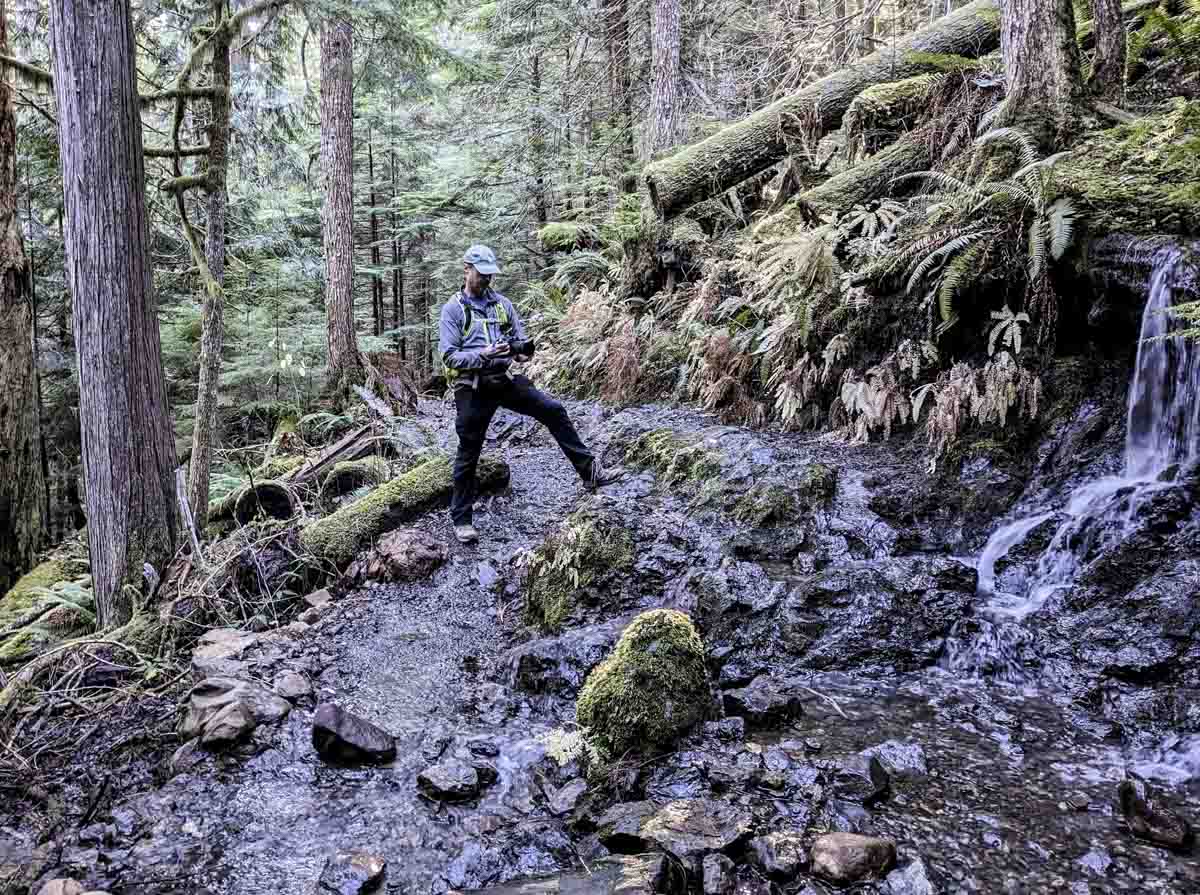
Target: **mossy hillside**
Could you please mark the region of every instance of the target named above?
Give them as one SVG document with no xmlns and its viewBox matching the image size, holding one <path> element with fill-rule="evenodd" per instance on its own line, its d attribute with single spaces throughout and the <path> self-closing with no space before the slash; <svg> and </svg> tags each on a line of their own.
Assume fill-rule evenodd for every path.
<svg viewBox="0 0 1200 895">
<path fill-rule="evenodd" d="M 449 457 L 441 455 L 374 489 L 369 493 L 308 526 L 301 534 L 301 542 L 310 553 L 340 566 L 349 562 L 359 550 L 368 545 L 378 534 L 438 505 L 448 497 L 452 489 L 452 463 Z M 507 464 L 489 457 L 480 459 L 476 477 L 480 491 L 500 487 L 508 482 L 509 472 Z"/>
<path fill-rule="evenodd" d="M 1136 233 L 1174 233 L 1192 235 L 1200 233 L 1200 101 L 1175 100 L 1166 112 L 1091 134 L 1073 148 L 1072 154 L 1055 166 L 1055 185 L 1075 200 L 1082 222 L 1093 236 L 1115 232 Z"/>
<path fill-rule="evenodd" d="M 634 466 L 655 471 L 665 484 L 700 483 L 720 475 L 723 456 L 719 451 L 707 448 L 699 441 L 685 437 L 669 429 L 657 429 L 641 434 L 626 446 L 624 453 L 625 462 Z"/>
<path fill-rule="evenodd" d="M 590 673 L 577 700 L 577 721 L 588 730 L 589 738 L 606 754 L 615 758 L 630 752 L 651 753 L 665 748 L 710 713 L 710 694 L 703 642 L 689 617 L 680 611 L 660 609 L 640 614 L 624 631 L 611 654 Z"/>
<path fill-rule="evenodd" d="M 631 569 L 634 561 L 634 547 L 632 535 L 614 514 L 603 512 L 594 507 L 584 507 L 570 515 L 563 523 L 530 557 L 525 578 L 525 617 L 527 622 L 548 631 L 558 630 L 577 605 L 580 593 L 593 586 Z"/>
<path fill-rule="evenodd" d="M 71 564 L 66 560 L 55 558 L 41 563 L 20 578 L 0 600 L 0 630 L 4 630 L 42 604 L 45 598 L 43 591 L 51 588 L 59 582 L 69 580 L 74 574 Z"/>
</svg>

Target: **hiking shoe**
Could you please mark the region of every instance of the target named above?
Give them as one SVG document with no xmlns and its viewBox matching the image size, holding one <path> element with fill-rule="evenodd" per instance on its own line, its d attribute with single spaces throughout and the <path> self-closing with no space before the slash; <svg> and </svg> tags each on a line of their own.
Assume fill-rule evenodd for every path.
<svg viewBox="0 0 1200 895">
<path fill-rule="evenodd" d="M 467 524 L 455 525 L 453 530 L 458 541 L 464 544 L 475 543 L 479 538 L 479 534 L 476 528 L 472 524 L 468 523 Z"/>
<path fill-rule="evenodd" d="M 598 458 L 593 463 L 591 475 L 584 483 L 586 488 L 590 491 L 594 491 L 601 487 L 614 483 L 624 477 L 625 473 L 623 469 L 605 469 Z"/>
</svg>

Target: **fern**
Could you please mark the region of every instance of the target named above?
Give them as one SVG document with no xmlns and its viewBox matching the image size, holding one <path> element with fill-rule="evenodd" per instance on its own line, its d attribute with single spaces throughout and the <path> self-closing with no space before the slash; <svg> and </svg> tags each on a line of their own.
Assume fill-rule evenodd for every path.
<svg viewBox="0 0 1200 895">
<path fill-rule="evenodd" d="M 938 292 L 939 311 L 943 322 L 949 321 L 953 315 L 953 299 L 970 279 L 978 274 L 978 263 L 986 251 L 986 245 L 980 241 L 976 241 L 957 255 L 946 266 L 939 281 Z"/>
<path fill-rule="evenodd" d="M 1051 257 L 1057 260 L 1061 259 L 1073 242 L 1076 211 L 1069 199 L 1059 197 L 1051 206 L 1049 210 L 1049 223 L 1051 238 L 1050 251 Z"/>
</svg>

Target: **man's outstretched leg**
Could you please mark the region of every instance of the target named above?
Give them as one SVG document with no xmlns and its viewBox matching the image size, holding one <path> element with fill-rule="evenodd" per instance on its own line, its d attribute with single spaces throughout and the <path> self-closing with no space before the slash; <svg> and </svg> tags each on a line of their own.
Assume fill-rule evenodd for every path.
<svg viewBox="0 0 1200 895">
<path fill-rule="evenodd" d="M 478 540 L 478 533 L 473 525 L 473 508 L 476 492 L 476 471 L 479 458 L 485 441 L 487 429 L 498 405 L 494 396 L 483 394 L 477 389 L 462 387 L 455 392 L 456 412 L 456 430 L 459 442 L 453 469 L 453 488 L 450 513 L 457 539 L 465 544 Z"/>
<path fill-rule="evenodd" d="M 622 473 L 605 471 L 593 452 L 583 443 L 562 403 L 535 388 L 526 376 L 513 376 L 509 389 L 502 396 L 501 405 L 518 413 L 529 416 L 546 426 L 565 456 L 573 465 L 586 487 L 593 489 L 617 481 Z"/>
</svg>

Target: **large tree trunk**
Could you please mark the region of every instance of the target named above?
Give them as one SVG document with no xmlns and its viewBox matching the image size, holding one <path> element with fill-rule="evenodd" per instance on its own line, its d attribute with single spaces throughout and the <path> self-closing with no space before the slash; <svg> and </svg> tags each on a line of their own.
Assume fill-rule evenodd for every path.
<svg viewBox="0 0 1200 895">
<path fill-rule="evenodd" d="M 996 122 L 1000 126 L 1020 127 L 1048 147 L 1062 140 L 1073 128 L 1077 113 L 1077 104 L 1082 92 L 1079 53 L 1072 0 L 1005 0 L 1002 4 L 1001 46 L 1007 82 L 1006 100 Z"/>
<path fill-rule="evenodd" d="M 361 383 L 365 377 L 356 337 L 353 285 L 354 269 L 353 220 L 353 109 L 352 85 L 353 69 L 353 42 L 352 27 L 349 21 L 326 21 L 321 26 L 320 154 L 326 189 L 322 218 L 324 249 L 326 265 L 326 307 L 329 360 L 329 387 L 336 393 L 346 392 L 351 385 Z"/>
<path fill-rule="evenodd" d="M 530 149 L 533 168 L 533 187 L 532 202 L 536 221 L 539 227 L 544 227 L 549 221 L 548 209 L 549 205 L 547 181 L 547 170 L 548 138 L 542 94 L 541 60 L 539 48 L 534 46 L 531 63 L 531 77 L 530 84 L 532 96 L 532 125 L 530 133 Z"/>
<path fill-rule="evenodd" d="M 633 130 L 633 105 L 630 66 L 629 9 L 628 0 L 605 0 L 604 11 L 604 30 L 609 69 L 610 119 L 612 126 L 621 133 L 619 154 L 622 164 L 621 192 L 633 192 L 636 188 L 636 179 L 626 176 L 626 170 L 632 167 L 636 158 Z"/>
<path fill-rule="evenodd" d="M 1088 87 L 1091 93 L 1103 99 L 1120 102 L 1124 98 L 1127 43 L 1125 20 L 1122 12 L 1120 0 L 1092 0 L 1096 47 Z"/>
<path fill-rule="evenodd" d="M 223 17 L 225 0 L 213 0 L 214 37 L 211 76 L 214 93 L 211 103 L 212 117 L 209 134 L 207 185 L 207 223 L 204 251 L 212 282 L 206 285 L 203 306 L 201 349 L 197 399 L 195 410 L 187 495 L 197 528 L 202 529 L 207 521 L 212 450 L 217 437 L 219 383 L 223 346 L 223 286 L 226 255 L 227 180 L 231 103 L 231 47 L 233 36 L 227 28 L 227 18 Z"/>
<path fill-rule="evenodd" d="M 80 416 L 91 570 L 100 629 L 121 625 L 132 616 L 135 598 L 145 592 L 144 566 L 161 571 L 173 555 L 178 526 L 174 495 L 175 454 L 165 386 L 149 252 L 149 231 L 144 198 L 144 164 L 139 102 L 135 78 L 135 42 L 128 0 L 52 0 L 51 17 L 54 52 L 54 83 L 63 174 L 68 285 L 74 300 L 74 319 L 80 388 Z"/>
<path fill-rule="evenodd" d="M 718 194 L 766 169 L 788 155 L 797 135 L 797 122 L 802 123 L 810 138 L 836 129 L 853 99 L 872 84 L 895 81 L 938 69 L 939 60 L 921 54 L 953 54 L 974 58 L 997 49 L 1000 38 L 997 0 L 973 0 L 963 8 L 769 106 L 670 157 L 648 165 L 643 176 L 657 213 L 664 218 L 672 218 L 697 202 Z"/>
<path fill-rule="evenodd" d="M 654 0 L 651 25 L 651 46 L 652 68 L 647 154 L 649 158 L 655 158 L 678 143 L 680 129 L 679 120 L 680 48 L 680 0 Z"/>
<path fill-rule="evenodd" d="M 16 174 L 16 120 L 9 70 L 0 70 L 0 596 L 4 595 L 23 573 L 34 566 L 49 525 L 41 447 L 39 390 L 34 339 L 35 326 L 31 268 L 24 249 L 17 207 Z M 9 55 L 6 1 L 0 0 L 0 54 Z"/>
<path fill-rule="evenodd" d="M 370 255 L 372 267 L 372 304 L 374 320 L 374 334 L 379 337 L 384 331 L 383 313 L 384 309 L 384 289 L 382 279 L 378 272 L 380 263 L 378 215 L 376 204 L 373 151 L 373 136 L 368 130 L 368 161 L 370 224 Z"/>
</svg>

